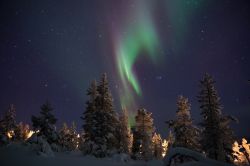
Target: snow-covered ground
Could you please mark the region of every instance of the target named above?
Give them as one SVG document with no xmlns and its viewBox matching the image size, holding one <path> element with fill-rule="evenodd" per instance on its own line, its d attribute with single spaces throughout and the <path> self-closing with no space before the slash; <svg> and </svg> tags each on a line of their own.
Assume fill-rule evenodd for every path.
<svg viewBox="0 0 250 166">
<path fill-rule="evenodd" d="M 55 153 L 54 157 L 52 157 L 38 156 L 30 147 L 16 144 L 5 147 L 1 147 L 0 150 L 0 166 L 100 166 L 154 166 L 162 166 L 164 162 L 160 161 L 149 161 L 151 162 L 137 161 L 131 160 L 127 162 L 122 161 L 119 159 L 123 157 L 117 156 L 112 158 L 108 158 L 100 159 L 90 156 L 83 156 L 82 152 L 65 153 L 67 152 L 61 153 Z"/>
<path fill-rule="evenodd" d="M 181 163 L 175 165 L 182 166 L 231 166 L 228 164 L 209 159 L 208 159 L 203 155 L 199 153 L 183 148 L 178 148 L 170 149 L 170 151 L 163 161 L 155 160 L 147 162 L 143 161 L 137 161 L 129 159 L 125 154 L 117 155 L 112 158 L 96 158 L 92 156 L 84 156 L 80 151 L 74 152 L 60 152 L 55 153 L 50 157 L 40 153 L 40 155 L 35 151 L 33 146 L 20 144 L 11 144 L 4 147 L 0 147 L 0 166 L 100 166 L 159 166 L 168 166 L 171 162 L 173 157 L 177 155 L 182 155 L 191 157 L 194 160 L 185 163 L 179 164 Z"/>
</svg>

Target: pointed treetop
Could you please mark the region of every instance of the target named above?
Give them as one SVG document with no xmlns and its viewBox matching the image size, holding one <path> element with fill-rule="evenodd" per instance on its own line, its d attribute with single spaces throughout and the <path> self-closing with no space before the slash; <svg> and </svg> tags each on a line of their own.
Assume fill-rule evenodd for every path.
<svg viewBox="0 0 250 166">
<path fill-rule="evenodd" d="M 13 118 L 17 117 L 16 116 L 16 109 L 14 105 L 15 104 L 10 104 L 9 108 L 6 114 L 6 116 L 11 116 Z"/>
<path fill-rule="evenodd" d="M 103 73 L 101 77 L 101 79 L 100 84 L 104 85 L 108 84 L 108 80 L 107 75 L 106 73 Z"/>
<path fill-rule="evenodd" d="M 204 82 L 213 84 L 216 82 L 212 79 L 214 78 L 210 75 L 211 74 L 205 73 L 201 81 L 199 82 L 204 83 Z"/>
<path fill-rule="evenodd" d="M 53 110 L 53 108 L 48 100 L 41 106 L 41 110 L 44 111 L 45 111 L 49 112 Z"/>
<path fill-rule="evenodd" d="M 188 98 L 183 97 L 185 96 L 180 95 L 178 98 L 177 103 L 177 116 L 182 116 L 184 115 L 188 117 L 186 118 L 190 118 L 191 114 L 190 116 L 191 105 L 188 100 Z"/>
</svg>

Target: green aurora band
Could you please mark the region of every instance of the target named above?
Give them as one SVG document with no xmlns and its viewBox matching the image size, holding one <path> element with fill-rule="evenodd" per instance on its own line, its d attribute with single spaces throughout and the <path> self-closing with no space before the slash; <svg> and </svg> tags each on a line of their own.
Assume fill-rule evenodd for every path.
<svg viewBox="0 0 250 166">
<path fill-rule="evenodd" d="M 122 93 L 120 93 L 120 97 L 121 105 L 123 109 L 132 109 L 131 106 L 135 106 L 135 95 L 142 97 L 142 92 L 141 87 L 136 74 L 133 69 L 138 58 L 142 53 L 148 56 L 155 63 L 156 63 L 160 54 L 157 53 L 160 47 L 159 38 L 157 34 L 156 29 L 152 20 L 150 10 L 145 4 L 140 4 L 136 11 L 132 17 L 136 19 L 136 21 L 131 22 L 124 26 L 126 33 L 122 36 L 117 39 L 115 52 L 116 56 L 116 62 L 118 71 L 122 84 Z"/>
<path fill-rule="evenodd" d="M 116 65 L 121 82 L 122 86 L 120 86 L 119 91 L 121 105 L 122 109 L 127 109 L 130 114 L 130 125 L 134 123 L 133 117 L 138 106 L 136 102 L 136 99 L 143 97 L 142 90 L 138 78 L 134 69 L 139 56 L 144 55 L 148 56 L 150 60 L 152 60 L 155 65 L 163 58 L 159 51 L 162 50 L 159 34 L 157 30 L 156 25 L 154 21 L 153 13 L 155 5 L 159 5 L 154 1 L 146 0 L 144 1 L 138 1 L 134 7 L 133 11 L 128 10 L 127 20 L 117 32 L 114 36 L 114 38 Z M 188 29 L 192 19 L 192 16 L 205 4 L 205 0 L 168 0 L 166 1 L 162 1 L 166 7 L 165 18 L 173 28 L 169 39 L 173 41 L 176 48 L 180 49 L 185 42 L 186 35 L 188 35 Z"/>
</svg>

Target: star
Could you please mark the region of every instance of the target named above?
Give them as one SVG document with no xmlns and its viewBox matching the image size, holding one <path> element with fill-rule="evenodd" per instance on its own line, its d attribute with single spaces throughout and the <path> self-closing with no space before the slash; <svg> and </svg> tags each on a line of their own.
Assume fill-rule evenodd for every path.
<svg viewBox="0 0 250 166">
<path fill-rule="evenodd" d="M 155 76 L 156 80 L 162 80 L 163 77 L 161 76 L 156 76 L 156 78 Z"/>
</svg>

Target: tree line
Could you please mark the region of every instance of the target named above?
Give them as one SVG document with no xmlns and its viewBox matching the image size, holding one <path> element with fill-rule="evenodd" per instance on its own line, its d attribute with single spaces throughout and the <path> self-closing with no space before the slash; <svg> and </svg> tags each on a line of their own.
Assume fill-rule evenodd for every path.
<svg viewBox="0 0 250 166">
<path fill-rule="evenodd" d="M 153 123 L 152 113 L 143 108 L 139 108 L 135 117 L 135 126 L 129 126 L 128 119 L 128 112 L 125 108 L 118 114 L 114 109 L 113 99 L 109 87 L 107 75 L 103 74 L 99 82 L 93 81 L 87 91 L 88 99 L 86 103 L 86 107 L 81 117 L 83 123 L 82 128 L 82 132 L 77 133 L 75 122 L 69 127 L 65 122 L 58 132 L 55 127 L 57 120 L 53 113 L 53 109 L 50 103 L 47 102 L 41 106 L 40 115 L 31 117 L 32 125 L 32 133 L 27 125 L 21 123 L 17 124 L 15 118 L 15 108 L 12 104 L 8 111 L 0 120 L 0 145 L 3 146 L 11 142 L 19 141 L 28 142 L 36 137 L 42 138 L 50 145 L 53 151 L 66 151 L 81 150 L 84 155 L 92 155 L 99 158 L 108 157 L 118 153 L 124 153 L 137 160 L 144 160 L 161 159 L 169 147 L 184 147 L 201 153 L 205 153 L 207 157 L 217 160 L 231 163 L 240 160 L 239 153 L 235 153 L 240 145 L 233 143 L 237 139 L 229 123 L 236 120 L 234 117 L 223 114 L 220 98 L 215 87 L 215 82 L 212 77 L 206 73 L 200 82 L 200 91 L 197 97 L 200 107 L 202 120 L 198 126 L 194 124 L 191 115 L 191 105 L 186 97 L 180 95 L 177 100 L 177 105 L 176 118 L 171 120 L 167 120 L 166 123 L 171 132 L 170 132 L 166 142 L 156 133 L 156 129 Z M 245 152 L 242 152 L 249 163 L 249 153 L 243 148 Z"/>
</svg>

